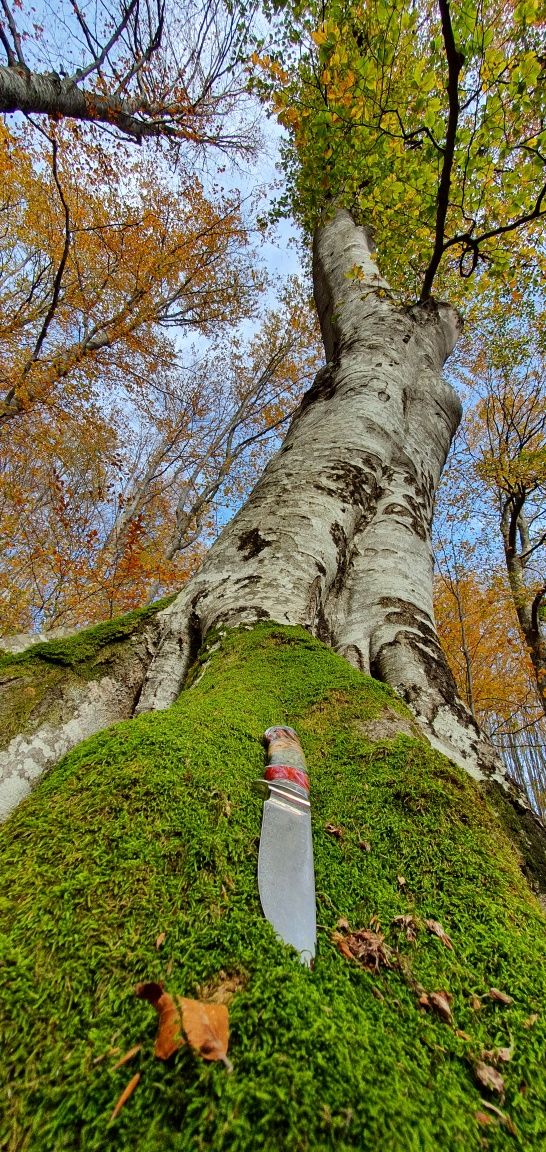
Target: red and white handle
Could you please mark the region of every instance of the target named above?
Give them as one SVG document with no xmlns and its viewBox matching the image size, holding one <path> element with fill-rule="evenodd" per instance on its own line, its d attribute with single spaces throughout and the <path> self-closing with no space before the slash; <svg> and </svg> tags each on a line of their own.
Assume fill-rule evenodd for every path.
<svg viewBox="0 0 546 1152">
<path fill-rule="evenodd" d="M 289 727 L 274 726 L 267 729 L 264 735 L 264 741 L 267 751 L 268 765 L 264 773 L 265 780 L 269 782 L 276 781 L 294 784 L 301 788 L 308 796 L 310 788 L 305 759 L 302 748 L 295 730 Z"/>
</svg>

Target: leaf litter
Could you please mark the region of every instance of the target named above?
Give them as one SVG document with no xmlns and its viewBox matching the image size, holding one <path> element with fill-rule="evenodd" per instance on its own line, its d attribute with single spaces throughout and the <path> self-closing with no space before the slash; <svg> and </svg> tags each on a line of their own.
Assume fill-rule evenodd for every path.
<svg viewBox="0 0 546 1152">
<path fill-rule="evenodd" d="M 146 1000 L 154 1006 L 159 1017 L 154 1053 L 159 1059 L 167 1060 L 188 1041 L 191 1047 L 205 1060 L 223 1062 L 228 1070 L 233 1070 L 227 1055 L 229 1036 L 229 1016 L 226 1004 L 175 996 L 165 992 L 162 984 L 154 982 L 144 982 L 136 986 L 135 993 L 139 998 Z"/>
</svg>

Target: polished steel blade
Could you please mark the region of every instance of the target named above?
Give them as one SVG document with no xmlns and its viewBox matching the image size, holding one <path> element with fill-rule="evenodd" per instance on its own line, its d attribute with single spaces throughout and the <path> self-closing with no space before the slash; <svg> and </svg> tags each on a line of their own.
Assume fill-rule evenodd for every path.
<svg viewBox="0 0 546 1152">
<path fill-rule="evenodd" d="M 310 966 L 315 955 L 316 930 L 315 890 L 310 808 L 308 802 L 272 789 L 264 804 L 258 863 L 258 887 L 264 914 L 283 941 L 293 946 L 300 954 L 301 961 Z"/>
</svg>

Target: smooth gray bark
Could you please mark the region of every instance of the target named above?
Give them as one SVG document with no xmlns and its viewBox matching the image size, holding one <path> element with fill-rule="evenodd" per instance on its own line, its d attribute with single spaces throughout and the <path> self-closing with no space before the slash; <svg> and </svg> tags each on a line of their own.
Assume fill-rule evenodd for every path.
<svg viewBox="0 0 546 1152">
<path fill-rule="evenodd" d="M 499 761 L 460 699 L 437 637 L 432 604 L 431 524 L 435 491 L 461 412 L 457 393 L 443 379 L 440 371 L 460 332 L 460 318 L 449 306 L 432 302 L 409 309 L 398 306 L 375 264 L 365 229 L 356 226 L 348 212 L 341 211 L 317 233 L 314 254 L 314 284 L 327 361 L 301 403 L 279 452 L 270 462 L 248 500 L 211 549 L 201 570 L 163 615 L 163 639 L 140 696 L 139 711 L 167 707 L 177 695 L 188 666 L 205 634 L 213 627 L 273 619 L 281 623 L 303 625 L 358 666 L 394 687 L 411 707 L 433 745 L 463 765 L 473 776 L 503 776 Z"/>
</svg>

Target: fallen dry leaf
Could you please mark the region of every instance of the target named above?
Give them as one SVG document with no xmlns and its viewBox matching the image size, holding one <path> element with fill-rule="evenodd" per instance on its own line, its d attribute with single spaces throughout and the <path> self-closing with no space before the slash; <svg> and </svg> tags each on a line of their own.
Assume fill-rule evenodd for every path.
<svg viewBox="0 0 546 1152">
<path fill-rule="evenodd" d="M 346 918 L 341 917 L 336 923 L 336 927 L 339 931 L 350 932 L 350 924 Z"/>
<path fill-rule="evenodd" d="M 482 1105 L 500 1119 L 503 1124 L 512 1135 L 517 1136 L 517 1130 L 511 1118 L 499 1108 L 489 1101 L 482 1099 L 481 1101 Z"/>
<path fill-rule="evenodd" d="M 470 996 L 470 1002 L 472 1010 L 476 1012 L 481 1010 L 483 1006 L 481 999 L 475 995 Z"/>
<path fill-rule="evenodd" d="M 397 882 L 400 888 L 404 889 L 407 885 L 406 879 L 402 875 L 398 875 L 397 878 Z"/>
<path fill-rule="evenodd" d="M 534 1026 L 537 1021 L 539 1017 L 539 1013 L 533 1013 L 523 1021 L 523 1027 L 528 1029 Z"/>
<path fill-rule="evenodd" d="M 504 1094 L 504 1080 L 498 1071 L 493 1066 L 488 1065 L 481 1061 L 478 1061 L 474 1068 L 475 1077 L 482 1086 L 500 1094 Z"/>
<path fill-rule="evenodd" d="M 325 826 L 325 831 L 331 835 L 339 839 L 342 839 L 344 835 L 344 831 L 343 827 L 334 825 L 333 823 L 327 823 Z"/>
<path fill-rule="evenodd" d="M 494 1123 L 493 1117 L 479 1110 L 475 1112 L 475 1118 L 478 1123 L 484 1126 L 490 1125 Z"/>
<path fill-rule="evenodd" d="M 454 948 L 451 940 L 439 922 L 432 919 L 426 919 L 425 924 L 429 931 L 437 936 L 445 946 L 451 950 Z"/>
<path fill-rule="evenodd" d="M 352 960 L 373 971 L 378 971 L 381 966 L 393 967 L 394 952 L 385 944 L 383 935 L 370 930 L 362 929 L 345 936 L 338 932 L 334 932 L 331 937 L 332 941 L 346 958 Z"/>
<path fill-rule="evenodd" d="M 132 1078 L 126 1086 L 119 1097 L 110 1117 L 110 1121 L 115 1119 L 127 1101 L 133 1093 L 141 1077 L 141 1073 L 137 1072 Z"/>
<path fill-rule="evenodd" d="M 124 1065 L 130 1061 L 140 1051 L 142 1046 L 139 1044 L 133 1047 L 120 1058 L 113 1066 L 113 1070 L 114 1070 Z"/>
<path fill-rule="evenodd" d="M 494 1000 L 505 1005 L 509 1005 L 513 1003 L 513 997 L 496 988 L 492 987 L 489 991 L 489 996 Z"/>
<path fill-rule="evenodd" d="M 408 940 L 413 942 L 416 939 L 419 927 L 419 923 L 414 916 L 408 913 L 408 914 L 396 916 L 391 922 L 394 927 L 403 932 Z"/>
<path fill-rule="evenodd" d="M 358 847 L 363 851 L 367 853 L 371 853 L 371 842 L 364 840 L 358 842 Z"/>
<path fill-rule="evenodd" d="M 204 1059 L 213 1061 L 221 1060 L 231 1072 L 232 1066 L 227 1057 L 227 1051 L 229 1036 L 228 1011 L 225 1004 L 194 1000 L 182 997 L 175 997 L 165 992 L 162 984 L 154 982 L 145 982 L 135 986 L 135 993 L 138 997 L 146 1000 L 154 1006 L 159 1015 L 158 1030 L 153 1053 L 160 1059 L 167 1060 L 180 1048 L 185 1044 L 184 1031 L 190 1044 Z"/>
<path fill-rule="evenodd" d="M 435 991 L 437 992 L 423 993 L 419 998 L 419 1002 L 425 1009 L 434 1011 L 447 1023 L 453 1023 L 453 1018 L 450 1005 L 453 998 L 447 991 Z"/>
<path fill-rule="evenodd" d="M 222 1061 L 228 1070 L 232 1071 L 232 1066 L 227 1057 L 227 1051 L 229 1039 L 229 1023 L 228 1010 L 225 1004 L 198 1001 L 180 997 L 179 1002 L 181 1007 L 183 1027 L 190 1045 L 206 1060 L 213 1061 Z"/>
<path fill-rule="evenodd" d="M 151 982 L 139 983 L 135 988 L 135 993 L 138 997 L 146 1000 L 155 1007 L 159 1015 L 158 1030 L 155 1043 L 154 1053 L 159 1059 L 168 1060 L 185 1042 L 181 1031 L 182 1023 L 179 1008 L 174 998 L 164 991 L 162 984 Z"/>
<path fill-rule="evenodd" d="M 486 1062 L 492 1062 L 493 1064 L 509 1062 L 512 1058 L 513 1052 L 512 1048 L 506 1047 L 490 1050 L 484 1050 L 482 1054 L 482 1059 Z"/>
<path fill-rule="evenodd" d="M 203 985 L 198 988 L 199 998 L 202 1001 L 209 1001 L 218 1004 L 223 1004 L 228 1005 L 236 994 L 246 986 L 248 979 L 246 975 L 235 973 L 229 976 L 225 971 L 220 971 L 216 980 L 207 985 Z"/>
<path fill-rule="evenodd" d="M 165 941 L 166 937 L 166 931 L 162 931 L 156 939 L 155 944 L 156 949 L 159 950 L 163 945 Z"/>
</svg>

